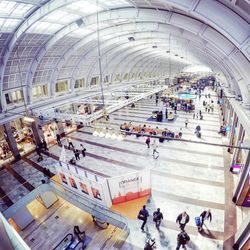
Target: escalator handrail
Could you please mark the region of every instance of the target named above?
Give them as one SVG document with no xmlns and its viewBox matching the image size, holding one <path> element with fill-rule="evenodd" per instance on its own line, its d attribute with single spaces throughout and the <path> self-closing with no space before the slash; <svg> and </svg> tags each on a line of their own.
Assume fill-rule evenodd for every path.
<svg viewBox="0 0 250 250">
<path fill-rule="evenodd" d="M 71 245 L 74 240 L 73 234 L 72 233 L 68 233 L 59 243 L 56 247 L 53 248 L 53 250 L 56 250 L 65 239 L 69 236 L 71 236 L 70 244 L 64 249 L 66 249 Z M 60 248 L 59 250 L 61 250 Z"/>
<path fill-rule="evenodd" d="M 82 244 L 82 248 L 80 249 L 84 249 L 85 244 L 84 243 L 83 241 L 79 241 L 75 246 L 76 247 L 72 248 L 72 250 L 77 248 L 79 244 Z"/>
</svg>

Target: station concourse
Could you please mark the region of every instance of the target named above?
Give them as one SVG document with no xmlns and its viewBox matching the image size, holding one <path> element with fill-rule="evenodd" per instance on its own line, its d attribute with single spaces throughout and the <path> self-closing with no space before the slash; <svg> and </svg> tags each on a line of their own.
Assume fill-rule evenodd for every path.
<svg viewBox="0 0 250 250">
<path fill-rule="evenodd" d="M 170 249 L 179 249 L 185 245 L 186 249 L 205 250 L 250 250 L 250 70 L 250 3 L 246 0 L 74 0 L 0 0 L 0 224 L 0 249 L 37 249 L 41 250 L 62 249 Z M 161 212 L 161 217 L 155 215 L 157 210 Z"/>
</svg>

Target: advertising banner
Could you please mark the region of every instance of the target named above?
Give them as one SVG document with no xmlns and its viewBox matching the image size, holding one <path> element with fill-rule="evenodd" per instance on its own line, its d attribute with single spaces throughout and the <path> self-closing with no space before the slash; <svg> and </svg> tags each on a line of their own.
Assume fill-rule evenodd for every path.
<svg viewBox="0 0 250 250">
<path fill-rule="evenodd" d="M 150 173 L 149 171 L 144 171 L 140 172 L 136 172 L 131 174 L 115 177 L 108 179 L 112 202 L 112 204 L 116 204 L 146 196 L 151 194 Z"/>
<path fill-rule="evenodd" d="M 98 178 L 98 182 L 88 178 L 89 175 L 87 174 L 83 176 L 83 172 L 77 170 L 77 167 L 72 165 L 61 162 L 60 165 L 56 166 L 56 168 L 57 172 L 62 184 L 73 191 L 74 191 L 83 196 L 87 197 L 96 201 L 97 202 L 109 207 L 111 206 L 111 201 L 108 188 L 107 180 Z M 78 174 L 76 173 L 79 172 Z"/>
</svg>

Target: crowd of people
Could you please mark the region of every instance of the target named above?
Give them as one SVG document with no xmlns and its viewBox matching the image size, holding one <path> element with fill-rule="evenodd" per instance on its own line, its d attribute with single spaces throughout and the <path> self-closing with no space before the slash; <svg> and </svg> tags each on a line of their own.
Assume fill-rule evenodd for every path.
<svg viewBox="0 0 250 250">
<path fill-rule="evenodd" d="M 189 236 L 185 230 L 186 224 L 188 224 L 190 220 L 190 216 L 188 215 L 186 211 L 185 211 L 180 214 L 176 217 L 176 222 L 179 226 L 180 230 L 180 232 L 177 236 L 177 243 L 176 250 L 180 250 L 181 245 L 184 249 L 186 244 L 190 241 L 190 237 Z M 203 229 L 204 222 L 207 220 L 212 221 L 212 216 L 211 211 L 209 208 L 208 210 L 204 210 L 200 215 L 194 218 L 195 223 L 199 232 L 201 232 Z M 139 212 L 137 217 L 138 219 L 143 221 L 141 228 L 142 232 L 145 232 L 144 228 L 150 215 L 145 205 L 144 205 L 140 211 Z M 157 208 L 157 210 L 153 212 L 152 216 L 157 230 L 160 231 L 160 226 L 163 219 L 164 219 L 163 214 L 160 210 L 160 208 Z M 146 241 L 146 246 L 145 244 L 144 250 L 150 250 L 155 248 L 156 244 L 155 239 L 150 239 Z"/>
</svg>

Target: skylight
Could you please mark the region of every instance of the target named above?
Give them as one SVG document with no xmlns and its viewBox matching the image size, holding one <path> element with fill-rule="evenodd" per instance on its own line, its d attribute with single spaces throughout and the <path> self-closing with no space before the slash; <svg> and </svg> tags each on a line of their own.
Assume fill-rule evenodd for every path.
<svg viewBox="0 0 250 250">
<path fill-rule="evenodd" d="M 71 10 L 75 11 L 88 15 L 102 10 L 102 8 L 93 3 L 89 3 L 91 2 L 84 0 L 80 0 L 82 1 L 74 2 L 66 6 L 66 8 Z"/>
<path fill-rule="evenodd" d="M 186 66 L 188 67 L 184 68 L 183 72 L 193 73 L 200 72 L 212 72 L 212 71 L 209 67 L 202 65 L 192 65 L 190 66 Z"/>
<path fill-rule="evenodd" d="M 31 33 L 48 34 L 52 34 L 59 30 L 59 29 L 63 28 L 63 25 L 54 23 L 51 23 L 38 21 L 30 27 L 27 32 L 27 33 Z"/>
<path fill-rule="evenodd" d="M 76 37 L 78 38 L 83 37 L 93 32 L 93 30 L 88 29 L 84 28 L 80 28 L 70 33 L 68 36 L 72 37 Z"/>
<path fill-rule="evenodd" d="M 71 22 L 80 18 L 80 16 L 75 14 L 69 13 L 65 11 L 59 10 L 55 10 L 57 11 L 54 11 L 45 17 L 44 17 L 42 21 L 47 22 L 55 22 L 61 24 L 67 24 Z"/>
<path fill-rule="evenodd" d="M 33 6 L 32 4 L 20 3 L 15 2 L 11 1 L 1 1 L 0 4 L 0 15 L 6 15 L 10 17 L 23 17 Z"/>
<path fill-rule="evenodd" d="M 104 0 L 99 0 L 99 3 L 102 3 L 100 4 L 108 8 L 115 8 L 113 7 L 117 8 L 119 7 L 130 6 L 131 4 L 127 2 L 129 1 L 123 0 L 108 0 L 110 1 Z"/>
<path fill-rule="evenodd" d="M 0 18 L 0 32 L 10 32 L 14 31 L 17 25 L 20 21 L 21 20 L 15 19 L 7 18 L 9 19 L 4 18 Z"/>
</svg>

